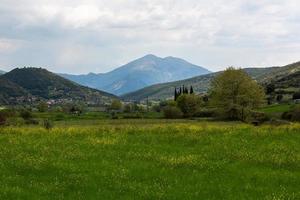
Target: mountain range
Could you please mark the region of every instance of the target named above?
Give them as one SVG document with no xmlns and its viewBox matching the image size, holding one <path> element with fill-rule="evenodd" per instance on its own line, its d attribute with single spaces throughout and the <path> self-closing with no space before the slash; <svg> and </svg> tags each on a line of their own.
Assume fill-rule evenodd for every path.
<svg viewBox="0 0 300 200">
<path fill-rule="evenodd" d="M 42 68 L 17 68 L 0 76 L 0 104 L 5 104 L 20 103 L 37 100 L 57 100 L 84 101 L 91 104 L 102 104 L 111 100 L 117 97 L 108 93 L 79 85 L 78 84 L 63 78 Z"/>
<path fill-rule="evenodd" d="M 102 90 L 116 95 L 120 95 L 135 91 L 148 86 L 155 84 L 162 83 L 190 78 L 196 76 L 210 73 L 210 71 L 204 68 L 190 63 L 182 59 L 174 57 L 170 57 L 162 58 L 150 54 L 138 59 L 133 61 L 114 70 L 110 72 L 101 74 L 90 73 L 85 75 L 81 75 L 59 74 L 63 77 L 85 86 Z"/>
<path fill-rule="evenodd" d="M 122 97 L 124 100 L 137 101 L 141 101 L 147 98 L 151 100 L 162 100 L 172 98 L 174 94 L 174 88 L 179 87 L 183 85 L 188 86 L 192 85 L 196 93 L 204 93 L 208 91 L 210 84 L 211 80 L 221 72 L 219 72 L 199 76 L 188 79 L 160 84 L 153 85 L 134 92 L 123 95 Z M 246 68 L 244 69 L 252 78 L 256 80 L 261 84 L 265 86 L 272 84 L 279 90 L 291 90 L 295 91 L 300 89 L 300 62 L 299 62 L 281 67 L 257 68 Z"/>
<path fill-rule="evenodd" d="M 5 74 L 3 73 L 7 73 L 5 71 L 1 70 L 0 71 L 0 75 Z"/>
</svg>

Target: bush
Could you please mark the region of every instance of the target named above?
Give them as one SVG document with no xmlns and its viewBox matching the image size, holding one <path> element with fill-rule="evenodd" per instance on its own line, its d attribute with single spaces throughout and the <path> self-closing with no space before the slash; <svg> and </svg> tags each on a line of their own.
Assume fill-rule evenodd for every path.
<svg viewBox="0 0 300 200">
<path fill-rule="evenodd" d="M 294 100 L 299 99 L 300 99 L 300 92 L 297 92 L 293 94 L 293 98 Z"/>
<path fill-rule="evenodd" d="M 247 119 L 248 122 L 249 120 L 252 124 L 259 125 L 269 120 L 269 117 L 263 112 L 252 111 L 251 113 L 250 111 L 250 119 Z"/>
<path fill-rule="evenodd" d="M 300 122 L 300 107 L 298 106 L 294 107 L 291 111 L 287 112 L 284 112 L 281 117 L 282 117 L 282 119 L 291 121 L 295 121 Z"/>
<path fill-rule="evenodd" d="M 25 122 L 25 124 L 30 125 L 38 125 L 39 123 L 39 121 L 35 119 L 31 118 L 30 119 L 26 119 Z"/>
<path fill-rule="evenodd" d="M 21 116 L 24 120 L 28 120 L 33 118 L 33 117 L 32 113 L 28 110 L 21 110 L 20 113 L 20 118 Z"/>
<path fill-rule="evenodd" d="M 201 101 L 202 102 L 200 97 L 195 95 L 190 95 L 184 94 L 186 95 L 181 95 L 177 100 L 177 105 L 180 109 L 185 117 L 190 117 L 194 116 L 195 112 L 198 110 L 201 105 Z"/>
<path fill-rule="evenodd" d="M 46 102 L 42 101 L 40 102 L 39 103 L 37 106 L 38 111 L 41 112 L 46 112 L 48 109 L 48 104 Z"/>
<path fill-rule="evenodd" d="M 170 119 L 177 119 L 182 118 L 183 114 L 180 109 L 174 106 L 166 106 L 163 110 L 164 116 L 165 118 Z"/>
<path fill-rule="evenodd" d="M 48 130 L 52 129 L 53 127 L 53 122 L 47 119 L 43 121 L 43 127 Z"/>
<path fill-rule="evenodd" d="M 139 113 L 136 113 L 132 114 L 127 114 L 122 117 L 125 119 L 139 119 L 143 118 L 143 115 Z"/>
<path fill-rule="evenodd" d="M 216 115 L 215 112 L 217 112 L 213 109 L 209 109 L 203 108 L 205 109 L 199 109 L 195 112 L 194 117 L 206 118 L 210 118 L 215 116 Z"/>
<path fill-rule="evenodd" d="M 0 112 L 0 125 L 4 125 L 6 123 L 7 117 L 5 114 L 6 113 Z"/>
</svg>

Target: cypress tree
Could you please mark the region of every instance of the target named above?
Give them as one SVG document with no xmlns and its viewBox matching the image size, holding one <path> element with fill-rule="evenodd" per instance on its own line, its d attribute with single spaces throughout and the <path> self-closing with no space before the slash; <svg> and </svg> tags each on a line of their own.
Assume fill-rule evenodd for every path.
<svg viewBox="0 0 300 200">
<path fill-rule="evenodd" d="M 176 101 L 178 96 L 177 89 L 175 86 L 174 99 Z"/>
<path fill-rule="evenodd" d="M 184 87 L 184 94 L 188 94 L 188 90 L 187 87 Z"/>
<path fill-rule="evenodd" d="M 193 94 L 194 93 L 193 88 L 191 85 L 190 90 L 190 94 Z"/>
</svg>

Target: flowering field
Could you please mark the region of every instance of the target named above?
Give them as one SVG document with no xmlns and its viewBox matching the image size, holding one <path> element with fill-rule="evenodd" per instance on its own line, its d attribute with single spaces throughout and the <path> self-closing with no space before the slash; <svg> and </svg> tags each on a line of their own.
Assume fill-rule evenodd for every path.
<svg viewBox="0 0 300 200">
<path fill-rule="evenodd" d="M 0 199 L 300 199 L 300 124 L 276 127 L 267 126 L 257 127 L 237 123 L 149 120 L 110 120 L 97 123 L 86 124 L 56 125 L 52 130 L 47 130 L 37 127 L 8 127 L 0 129 Z"/>
</svg>

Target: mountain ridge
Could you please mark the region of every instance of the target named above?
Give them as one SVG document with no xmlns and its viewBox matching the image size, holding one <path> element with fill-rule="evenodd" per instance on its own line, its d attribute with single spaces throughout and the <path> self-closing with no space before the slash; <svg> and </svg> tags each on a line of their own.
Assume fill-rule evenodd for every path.
<svg viewBox="0 0 300 200">
<path fill-rule="evenodd" d="M 137 90 L 150 85 L 193 77 L 198 75 L 211 73 L 210 71 L 204 68 L 190 63 L 180 58 L 173 57 L 169 56 L 164 58 L 158 57 L 152 54 L 148 54 L 148 55 L 132 61 L 126 64 L 107 73 L 101 73 L 99 74 L 91 73 L 84 75 L 79 75 L 59 74 L 63 77 L 83 85 L 90 87 L 99 89 L 118 95 L 124 94 L 133 91 Z"/>
<path fill-rule="evenodd" d="M 147 98 L 153 100 L 162 100 L 172 98 L 174 92 L 174 88 L 184 85 L 188 86 L 191 85 L 194 87 L 194 91 L 198 93 L 206 93 L 210 85 L 210 81 L 217 75 L 222 72 L 216 72 L 210 74 L 198 76 L 188 79 L 178 81 L 152 85 L 133 92 L 122 95 L 121 98 L 125 100 L 136 101 L 141 101 Z M 276 79 L 281 80 L 281 81 L 285 80 L 285 86 L 294 84 L 292 83 L 287 83 L 285 75 L 289 75 L 292 76 L 295 72 L 299 74 L 300 68 L 300 62 L 295 63 L 280 67 L 253 68 L 243 68 L 252 78 L 256 80 L 263 85 L 267 85 L 272 83 L 276 85 Z M 295 80 L 290 80 L 290 82 L 295 82 Z M 294 75 L 294 79 L 298 77 Z"/>
</svg>

